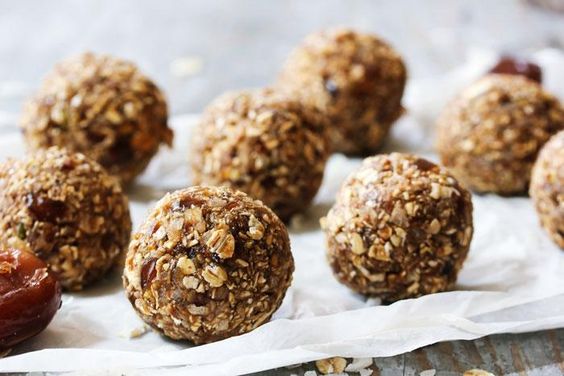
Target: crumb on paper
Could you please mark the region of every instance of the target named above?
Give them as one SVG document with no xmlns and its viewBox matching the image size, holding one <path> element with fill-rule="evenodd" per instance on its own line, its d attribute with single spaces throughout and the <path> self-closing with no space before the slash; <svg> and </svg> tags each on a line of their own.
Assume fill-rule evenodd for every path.
<svg viewBox="0 0 564 376">
<path fill-rule="evenodd" d="M 496 376 L 496 375 L 490 372 L 480 369 L 471 369 L 464 372 L 463 376 Z"/>
<path fill-rule="evenodd" d="M 353 358 L 352 362 L 346 366 L 345 371 L 348 372 L 360 372 L 365 369 L 369 367 L 373 364 L 373 359 L 371 358 Z"/>
<path fill-rule="evenodd" d="M 203 68 L 204 63 L 202 58 L 195 56 L 183 56 L 185 57 L 180 57 L 173 60 L 170 65 L 170 71 L 173 76 L 180 78 L 184 78 L 196 75 L 196 74 L 200 73 Z"/>
<path fill-rule="evenodd" d="M 436 370 L 434 369 L 429 369 L 420 372 L 420 376 L 435 376 L 436 374 Z"/>
<path fill-rule="evenodd" d="M 340 357 L 334 357 L 332 358 L 322 359 L 315 362 L 317 369 L 323 374 L 328 375 L 326 374 L 342 373 L 345 369 L 347 362 L 344 358 Z"/>
<path fill-rule="evenodd" d="M 150 328 L 148 325 L 144 324 L 142 325 L 137 327 L 130 330 L 125 330 L 119 334 L 119 336 L 124 338 L 133 339 L 138 338 L 149 332 Z"/>
</svg>

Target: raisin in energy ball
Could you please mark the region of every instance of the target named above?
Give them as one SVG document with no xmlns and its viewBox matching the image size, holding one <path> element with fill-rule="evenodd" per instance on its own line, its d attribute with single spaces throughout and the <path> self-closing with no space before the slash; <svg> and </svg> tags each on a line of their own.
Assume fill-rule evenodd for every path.
<svg viewBox="0 0 564 376">
<path fill-rule="evenodd" d="M 327 158 L 329 154 L 329 143 L 326 130 L 326 118 L 314 108 L 305 107 L 298 102 L 287 98 L 270 89 L 226 93 L 212 103 L 206 110 L 193 139 L 193 145 L 191 149 L 194 184 L 227 186 L 242 191 L 263 202 L 285 221 L 294 214 L 307 208 L 318 190 L 321 183 Z"/>
<path fill-rule="evenodd" d="M 136 311 L 144 321 L 163 334 L 173 339 L 185 339 L 198 344 L 211 342 L 248 332 L 267 322 L 280 305 L 291 282 L 294 265 L 287 230 L 275 214 L 260 202 L 241 192 L 237 192 L 225 187 L 202 187 L 196 186 L 169 194 L 159 201 L 144 223 L 134 235 L 127 255 L 124 273 L 124 284 L 128 297 Z"/>
<path fill-rule="evenodd" d="M 406 81 L 406 69 L 401 57 L 390 45 L 373 35 L 356 32 L 352 30 L 339 28 L 322 31 L 310 35 L 291 53 L 278 79 L 278 86 L 298 97 L 302 102 L 318 107 L 330 117 L 330 126 L 333 150 L 352 155 L 362 155 L 373 154 L 382 144 L 391 126 L 403 112 L 401 101 Z"/>
<path fill-rule="evenodd" d="M 548 139 L 564 127 L 564 110 L 556 98 L 545 91 L 536 82 L 520 76 L 501 74 L 493 74 L 480 79 L 466 89 L 446 107 L 438 122 L 438 138 L 437 147 L 443 164 L 467 187 L 478 192 L 491 192 L 506 195 L 526 193 L 530 180 L 531 170 L 539 150 Z"/>
<path fill-rule="evenodd" d="M 467 255 L 473 232 L 471 196 L 457 181 L 440 167 L 426 160 L 409 155 L 394 153 L 365 159 L 360 169 L 349 176 L 341 187 L 335 203 L 321 223 L 327 237 L 329 262 L 338 280 L 359 293 L 381 298 L 385 303 L 447 290 L 452 287 Z"/>
<path fill-rule="evenodd" d="M 558 133 L 554 136 L 544 145 L 534 166 L 531 179 L 530 194 L 535 204 L 542 225 L 546 230 L 558 246 L 564 249 L 564 130 Z"/>
<path fill-rule="evenodd" d="M 53 147 L 39 151 L 22 160 L 9 160 L 0 166 L 0 245 L 7 248 L 14 248 L 34 253 L 48 264 L 50 270 L 57 274 L 63 288 L 70 290 L 79 290 L 102 277 L 116 262 L 125 251 L 130 238 L 131 224 L 127 199 L 116 178 L 109 175 L 99 164 L 80 154 Z"/>
<path fill-rule="evenodd" d="M 135 177 L 143 171 L 162 143 L 171 145 L 173 135 L 167 124 L 167 106 L 162 93 L 152 81 L 140 72 L 133 63 L 110 56 L 85 53 L 60 62 L 45 79 L 41 88 L 26 104 L 21 123 L 25 139 L 30 150 L 54 146 L 65 147 L 71 151 L 80 152 L 98 162 L 112 174 L 118 176 L 124 184 L 131 182 Z"/>
</svg>

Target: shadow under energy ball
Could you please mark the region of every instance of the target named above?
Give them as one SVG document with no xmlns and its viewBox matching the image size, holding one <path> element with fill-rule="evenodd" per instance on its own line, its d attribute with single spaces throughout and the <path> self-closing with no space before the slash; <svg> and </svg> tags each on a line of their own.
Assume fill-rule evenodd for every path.
<svg viewBox="0 0 564 376">
<path fill-rule="evenodd" d="M 259 200 L 269 207 L 284 221 L 289 220 L 293 214 L 303 211 L 308 207 L 320 187 L 329 153 L 329 142 L 326 130 L 326 117 L 314 108 L 306 106 L 271 89 L 258 89 L 224 94 L 207 107 L 192 140 L 191 155 L 191 163 L 195 184 L 227 186 L 242 191 Z"/>
<path fill-rule="evenodd" d="M 95 160 L 126 184 L 130 182 L 143 171 L 162 144 L 172 145 L 173 132 L 167 126 L 167 105 L 163 94 L 153 82 L 139 71 L 133 63 L 110 56 L 85 53 L 60 62 L 46 77 L 39 91 L 26 103 L 21 122 L 26 144 L 31 150 L 53 146 L 65 147 L 71 151 L 80 152 Z"/>
<path fill-rule="evenodd" d="M 288 234 L 284 225 L 274 213 L 259 201 L 225 187 L 200 187 L 196 186 L 174 192 L 161 199 L 131 241 L 124 270 L 124 284 L 129 300 L 141 318 L 161 333 L 173 339 L 185 339 L 198 344 L 211 342 L 248 332 L 267 322 L 280 305 L 291 282 L 294 265 Z"/>
<path fill-rule="evenodd" d="M 444 291 L 453 287 L 468 252 L 473 232 L 472 207 L 471 196 L 459 183 L 442 168 L 424 159 L 409 155 L 394 153 L 365 159 L 360 169 L 347 178 L 337 195 L 336 202 L 321 223 L 327 238 L 329 262 L 337 279 L 355 291 L 365 295 L 379 297 L 385 302 L 389 302 Z"/>
<path fill-rule="evenodd" d="M 9 160 L 0 166 L 0 244 L 4 247 L 32 252 L 47 263 L 50 270 L 56 273 L 64 290 L 80 290 L 99 279 L 116 264 L 125 251 L 130 238 L 131 222 L 127 200 L 117 179 L 106 172 L 99 164 L 80 154 L 53 147 L 32 154 L 22 160 Z"/>
<path fill-rule="evenodd" d="M 406 81 L 407 72 L 401 56 L 389 45 L 376 36 L 342 28 L 337 28 L 311 34 L 290 54 L 277 80 L 277 86 L 282 90 L 289 92 L 305 104 L 317 107 L 330 118 L 330 132 L 333 150 L 351 155 L 371 155 L 380 148 L 391 126 L 403 113 L 401 102 Z"/>
</svg>

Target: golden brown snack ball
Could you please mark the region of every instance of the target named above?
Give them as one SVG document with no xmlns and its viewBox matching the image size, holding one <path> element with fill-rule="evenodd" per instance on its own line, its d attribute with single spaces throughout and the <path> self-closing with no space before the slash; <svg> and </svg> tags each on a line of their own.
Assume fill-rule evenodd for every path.
<svg viewBox="0 0 564 376">
<path fill-rule="evenodd" d="M 530 195 L 534 203 L 542 225 L 556 244 L 564 250 L 564 129 L 552 137 L 543 147 L 540 152 L 532 171 L 532 175 L 530 189 Z"/>
<path fill-rule="evenodd" d="M 307 107 L 270 89 L 255 90 L 227 93 L 216 100 L 206 109 L 192 139 L 191 160 L 194 184 L 228 186 L 236 190 L 240 190 L 261 201 L 269 207 L 285 222 L 294 214 L 307 208 L 318 190 L 322 180 L 325 166 L 329 153 L 329 142 L 326 130 L 326 118 L 316 109 Z"/>
<path fill-rule="evenodd" d="M 130 238 L 131 224 L 128 202 L 117 179 L 106 172 L 99 164 L 80 154 L 53 147 L 36 152 L 21 160 L 10 160 L 0 165 L 0 242 L 2 246 L 33 252 L 47 263 L 51 271 L 57 274 L 63 288 L 67 290 L 80 290 L 103 277 L 125 252 Z"/>
<path fill-rule="evenodd" d="M 46 77 L 39 91 L 26 103 L 21 121 L 21 125 L 27 146 L 32 150 L 54 146 L 65 147 L 71 151 L 80 152 L 101 164 L 112 174 L 118 176 L 123 183 L 127 184 L 143 171 L 163 143 L 168 145 L 172 144 L 173 133 L 167 126 L 167 105 L 161 90 L 132 63 L 112 56 L 83 53 L 60 62 Z"/>
<path fill-rule="evenodd" d="M 381 298 L 385 303 L 447 290 L 453 287 L 468 252 L 473 232 L 472 207 L 471 196 L 457 181 L 442 168 L 424 159 L 410 155 L 393 153 L 366 158 L 359 169 L 348 177 L 340 189 L 335 203 L 321 223 L 326 235 L 328 247 L 327 254 L 330 266 L 339 281 L 358 293 Z"/>
<path fill-rule="evenodd" d="M 520 76 L 499 74 L 493 74 L 482 78 L 465 89 L 460 95 L 447 105 L 438 121 L 438 137 L 437 148 L 443 164 L 467 187 L 477 192 L 490 192 L 507 195 L 527 193 L 532 167 L 540 149 L 551 136 L 564 128 L 564 110 L 556 98 L 547 92 L 537 83 Z"/>
<path fill-rule="evenodd" d="M 406 68 L 400 55 L 388 44 L 376 36 L 344 28 L 335 28 L 311 34 L 291 53 L 284 66 L 278 80 L 277 85 L 284 90 L 288 91 L 305 103 L 319 108 L 330 117 L 331 138 L 334 151 L 341 152 L 351 155 L 365 155 L 372 154 L 380 148 L 391 126 L 403 112 L 401 101 L 406 81 Z"/>
<path fill-rule="evenodd" d="M 291 282 L 294 266 L 287 230 L 275 214 L 258 200 L 254 200 L 242 192 L 236 192 L 224 187 L 205 187 L 195 186 L 169 194 L 162 198 L 133 237 L 128 251 L 124 273 L 124 284 L 129 300 L 141 318 L 158 331 L 173 339 L 185 339 L 198 344 L 211 342 L 248 332 L 267 322 L 280 305 Z"/>
</svg>

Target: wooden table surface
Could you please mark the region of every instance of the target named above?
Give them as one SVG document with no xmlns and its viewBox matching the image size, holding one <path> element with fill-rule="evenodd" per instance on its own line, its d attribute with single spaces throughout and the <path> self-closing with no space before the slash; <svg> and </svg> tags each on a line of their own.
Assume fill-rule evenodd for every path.
<svg viewBox="0 0 564 376">
<path fill-rule="evenodd" d="M 327 26 L 346 25 L 378 33 L 390 41 L 406 58 L 411 78 L 439 75 L 463 61 L 467 48 L 474 46 L 494 48 L 501 51 L 523 53 L 549 46 L 564 49 L 564 15 L 532 7 L 523 1 L 497 0 L 407 0 L 403 1 L 317 0 L 312 1 L 204 0 L 182 2 L 138 0 L 103 0 L 20 1 L 0 0 L 0 128 L 14 129 L 13 115 L 19 112 L 22 101 L 38 84 L 41 77 L 62 57 L 86 50 L 111 53 L 134 60 L 165 89 L 173 113 L 200 112 L 209 101 L 226 90 L 245 87 L 264 86 L 271 82 L 288 52 L 307 33 Z M 374 375 L 418 375 L 422 370 L 435 369 L 438 375 L 455 375 L 471 368 L 481 368 L 499 374 L 564 375 L 564 329 L 518 335 L 499 335 L 474 341 L 441 343 L 396 357 L 375 359 Z M 312 363 L 296 368 L 267 371 L 256 375 L 300 375 L 315 368 Z"/>
</svg>

